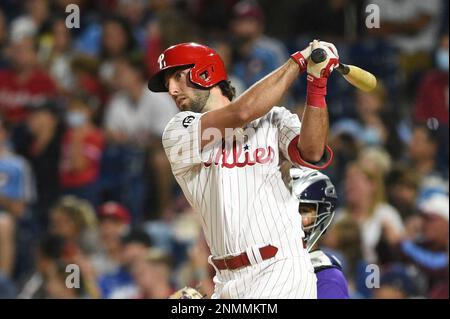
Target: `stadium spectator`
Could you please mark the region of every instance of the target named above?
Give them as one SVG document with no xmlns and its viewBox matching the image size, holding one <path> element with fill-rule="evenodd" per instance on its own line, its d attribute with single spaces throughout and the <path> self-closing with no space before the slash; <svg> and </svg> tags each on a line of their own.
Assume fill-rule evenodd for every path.
<svg viewBox="0 0 450 319">
<path fill-rule="evenodd" d="M 257 2 L 253 1 L 244 0 L 237 3 L 233 8 L 233 15 L 230 26 L 233 37 L 235 41 L 234 46 L 237 56 L 233 70 L 236 75 L 244 82 L 247 88 L 280 66 L 286 60 L 287 54 L 286 49 L 282 43 L 274 39 L 264 35 L 264 14 Z"/>
<path fill-rule="evenodd" d="M 138 53 L 138 47 L 130 26 L 128 22 L 124 18 L 117 16 L 113 16 L 103 20 L 100 54 L 99 54 L 101 63 L 99 70 L 99 75 L 101 80 L 108 89 L 114 89 L 116 80 L 118 79 L 115 75 L 115 59 L 126 56 L 131 56 Z"/>
<path fill-rule="evenodd" d="M 414 297 L 417 297 L 417 288 L 414 282 L 414 274 L 402 264 L 394 264 L 382 270 L 380 281 L 380 287 L 374 289 L 373 295 L 373 299 L 406 299 Z"/>
<path fill-rule="evenodd" d="M 45 0 L 25 0 L 23 6 L 25 10 L 24 14 L 16 18 L 11 22 L 10 29 L 11 30 L 10 35 L 11 39 L 15 40 L 21 38 L 25 36 L 29 36 L 33 37 L 39 35 L 48 19 L 50 14 L 49 6 L 49 2 Z"/>
<path fill-rule="evenodd" d="M 45 235 L 40 240 L 37 246 L 35 257 L 35 268 L 24 281 L 19 291 L 18 296 L 19 299 L 42 299 L 46 297 L 44 282 L 44 275 L 56 266 L 56 265 L 63 257 L 66 242 L 63 237 L 55 235 Z"/>
<path fill-rule="evenodd" d="M 4 272 L 16 279 L 32 268 L 33 237 L 36 236 L 35 227 L 31 209 L 31 205 L 35 199 L 35 188 L 34 179 L 31 170 L 27 161 L 20 156 L 15 154 L 9 145 L 10 127 L 8 123 L 0 116 L 0 210 L 1 214 L 9 214 L 12 218 L 12 224 L 9 218 L 5 218 L 3 228 L 6 232 L 2 236 L 2 244 L 6 246 L 6 251 L 0 254 L 4 254 L 2 262 L 4 268 Z"/>
<path fill-rule="evenodd" d="M 425 272 L 428 278 L 428 290 L 427 294 L 429 298 L 438 298 L 449 299 L 448 273 L 449 267 L 448 263 L 449 243 L 449 196 L 437 193 L 429 196 L 419 204 L 419 209 L 422 215 L 423 223 L 422 236 L 414 240 L 407 239 L 400 242 L 401 251 L 406 258 Z"/>
<path fill-rule="evenodd" d="M 419 0 L 404 1 L 388 0 L 365 1 L 368 4 L 378 5 L 381 19 L 379 28 L 372 28 L 368 29 L 369 33 L 387 40 L 391 46 L 399 51 L 397 60 L 403 75 L 404 87 L 406 93 L 413 93 L 423 71 L 432 66 L 432 60 L 431 56 L 432 50 L 436 47 L 438 34 L 440 26 L 440 13 L 443 7 L 443 1 L 437 0 L 432 0 L 424 2 Z"/>
<path fill-rule="evenodd" d="M 448 177 L 449 141 L 449 84 L 449 36 L 448 31 L 441 38 L 440 45 L 436 51 L 435 60 L 436 68 L 426 73 L 422 79 L 419 85 L 415 103 L 414 116 L 415 120 L 422 124 L 426 124 L 431 128 L 437 130 L 439 137 L 438 166 L 441 171 L 445 172 L 444 176 Z"/>
<path fill-rule="evenodd" d="M 414 216 L 416 211 L 416 202 L 419 192 L 420 176 L 406 165 L 397 165 L 389 172 L 386 181 L 387 194 L 389 202 L 392 206 L 396 208 L 406 223 L 409 218 Z"/>
<path fill-rule="evenodd" d="M 0 112 L 6 119 L 15 125 L 22 124 L 28 116 L 29 108 L 41 103 L 46 99 L 50 97 L 54 97 L 56 93 L 55 85 L 47 70 L 39 66 L 37 59 L 37 44 L 35 39 L 31 37 L 22 37 L 11 42 L 8 48 L 8 56 L 10 63 L 9 67 L 0 71 Z"/>
<path fill-rule="evenodd" d="M 51 234 L 61 236 L 67 243 L 71 244 L 75 247 L 79 247 L 83 253 L 92 254 L 98 251 L 97 232 L 97 219 L 94 211 L 92 207 L 87 201 L 71 196 L 62 196 L 58 202 L 56 202 L 50 213 L 50 226 L 49 230 Z"/>
<path fill-rule="evenodd" d="M 73 87 L 74 78 L 71 69 L 71 60 L 73 55 L 72 46 L 72 40 L 70 30 L 66 26 L 65 17 L 58 17 L 52 21 L 50 30 L 42 36 L 40 43 L 39 58 L 41 62 L 49 71 L 59 91 L 63 93 L 68 93 Z"/>
<path fill-rule="evenodd" d="M 133 224 L 140 221 L 144 212 L 144 197 L 148 191 L 145 179 L 150 160 L 151 171 L 155 173 L 155 183 L 151 186 L 158 191 L 158 199 L 162 212 L 167 207 L 170 201 L 170 193 L 173 183 L 169 164 L 160 144 L 161 136 L 166 125 L 177 112 L 177 108 L 168 95 L 152 93 L 147 88 L 145 72 L 143 70 L 141 60 L 125 59 L 119 59 L 116 63 L 116 80 L 119 90 L 111 99 L 106 111 L 104 124 L 107 134 L 108 141 L 121 149 L 124 162 L 122 174 L 123 187 L 120 192 L 122 200 L 131 211 Z M 118 172 L 111 172 L 112 175 Z"/>
<path fill-rule="evenodd" d="M 346 205 L 337 210 L 337 219 L 347 216 L 355 221 L 359 226 L 361 234 L 361 242 L 364 259 L 368 262 L 372 263 L 384 261 L 379 259 L 377 247 L 381 242 L 385 241 L 389 243 L 394 241 L 397 237 L 402 235 L 404 231 L 403 223 L 399 214 L 394 208 L 385 202 L 385 197 L 383 180 L 382 176 L 379 172 L 371 170 L 362 163 L 355 162 L 348 165 L 346 172 L 345 191 Z M 387 230 L 386 223 L 391 226 Z"/>
<path fill-rule="evenodd" d="M 98 185 L 96 183 L 100 173 L 100 164 L 104 147 L 104 135 L 102 131 L 94 126 L 92 122 L 92 116 L 97 106 L 97 101 L 93 98 L 83 94 L 71 96 L 65 118 L 67 129 L 63 136 L 60 162 L 59 169 L 60 182 L 63 193 L 77 196 L 89 200 L 91 204 L 96 205 L 98 201 Z"/>
<path fill-rule="evenodd" d="M 121 204 L 114 202 L 106 202 L 97 209 L 97 213 L 99 221 L 99 232 L 101 244 L 101 251 L 90 258 L 98 276 L 114 271 L 119 265 L 121 260 L 122 246 L 121 239 L 129 229 L 129 225 L 131 221 L 131 217 L 129 211 Z"/>
<path fill-rule="evenodd" d="M 448 182 L 446 182 L 445 177 L 439 170 L 437 166 L 437 155 L 439 144 L 439 137 L 438 133 L 435 129 L 431 128 L 424 124 L 416 124 L 412 130 L 412 135 L 407 149 L 407 153 L 409 164 L 412 168 L 421 177 L 420 192 L 422 193 L 429 187 L 442 190 L 440 191 L 448 192 Z"/>
<path fill-rule="evenodd" d="M 440 43 L 436 51 L 435 60 L 436 69 L 431 70 L 425 74 L 419 87 L 417 97 L 415 108 L 415 119 L 421 122 L 424 123 L 432 119 L 436 119 L 439 125 L 448 125 L 449 115 L 448 107 L 449 101 L 448 95 L 449 85 L 449 34 L 447 33 L 441 37 Z"/>
<path fill-rule="evenodd" d="M 152 244 L 150 237 L 146 232 L 138 229 L 132 229 L 123 236 L 121 241 L 122 245 L 122 249 L 119 266 L 113 271 L 104 275 L 99 277 L 98 281 L 102 297 L 108 299 L 120 299 L 135 298 L 138 294 L 138 288 L 136 285 L 130 272 L 132 268 L 133 263 L 145 256 Z"/>
<path fill-rule="evenodd" d="M 139 288 L 139 292 L 135 298 L 140 299 L 167 299 L 175 290 L 172 286 L 170 279 L 171 279 L 171 262 L 169 257 L 164 253 L 153 248 L 148 251 L 144 256 L 133 262 L 131 269 L 132 275 L 136 284 Z"/>
<path fill-rule="evenodd" d="M 26 129 L 22 131 L 21 137 L 16 134 L 15 147 L 17 152 L 26 158 L 30 163 L 36 180 L 37 198 L 34 208 L 40 232 L 47 230 L 48 220 L 48 213 L 50 208 L 59 196 L 60 192 L 60 188 L 58 172 L 58 165 L 60 157 L 61 142 L 63 134 L 63 124 L 60 118 L 60 105 L 54 101 L 47 101 L 38 105 L 32 109 L 28 119 Z"/>
</svg>

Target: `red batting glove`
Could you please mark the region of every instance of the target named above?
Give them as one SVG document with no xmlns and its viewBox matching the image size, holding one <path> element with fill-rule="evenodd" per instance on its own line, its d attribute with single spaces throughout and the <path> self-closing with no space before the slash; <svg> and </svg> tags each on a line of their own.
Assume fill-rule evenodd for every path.
<svg viewBox="0 0 450 319">
<path fill-rule="evenodd" d="M 307 105 L 314 107 L 322 108 L 326 107 L 326 102 L 325 97 L 327 93 L 327 82 L 328 78 L 333 70 L 339 65 L 339 58 L 336 53 L 334 53 L 330 46 L 320 44 L 319 41 L 314 40 L 312 44 L 312 50 L 319 48 L 324 49 L 327 54 L 327 58 L 324 62 L 316 64 L 312 61 L 308 61 L 307 68 L 308 75 L 307 76 Z"/>
<path fill-rule="evenodd" d="M 299 69 L 299 74 L 300 74 L 304 73 L 307 69 L 308 60 L 310 57 L 312 51 L 311 46 L 312 42 L 308 47 L 301 51 L 299 51 L 291 55 L 291 59 L 295 61 L 299 66 L 300 70 Z"/>
</svg>

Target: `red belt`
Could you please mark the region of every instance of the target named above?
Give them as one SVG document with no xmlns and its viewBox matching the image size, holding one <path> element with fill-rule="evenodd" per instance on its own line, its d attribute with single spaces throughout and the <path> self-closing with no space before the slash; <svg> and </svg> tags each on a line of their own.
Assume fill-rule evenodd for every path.
<svg viewBox="0 0 450 319">
<path fill-rule="evenodd" d="M 229 270 L 233 270 L 251 265 L 249 258 L 246 252 L 244 252 L 239 255 L 222 259 L 212 259 L 212 263 L 216 266 L 217 269 L 222 270 L 228 269 Z M 279 248 L 269 245 L 259 249 L 260 255 L 261 253 L 262 260 L 266 260 L 271 258 L 275 256 Z"/>
</svg>

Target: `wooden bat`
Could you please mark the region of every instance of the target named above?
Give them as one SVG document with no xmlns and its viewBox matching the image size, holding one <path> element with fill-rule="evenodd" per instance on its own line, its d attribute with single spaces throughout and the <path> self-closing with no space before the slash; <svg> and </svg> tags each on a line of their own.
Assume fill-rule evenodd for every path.
<svg viewBox="0 0 450 319">
<path fill-rule="evenodd" d="M 377 80 L 375 76 L 371 73 L 365 70 L 353 65 L 348 65 L 340 63 L 336 70 L 351 84 L 355 87 L 363 91 L 368 92 L 372 91 L 377 85 Z M 324 49 L 318 48 L 311 53 L 311 59 L 315 64 L 320 63 L 326 60 L 327 54 Z"/>
</svg>

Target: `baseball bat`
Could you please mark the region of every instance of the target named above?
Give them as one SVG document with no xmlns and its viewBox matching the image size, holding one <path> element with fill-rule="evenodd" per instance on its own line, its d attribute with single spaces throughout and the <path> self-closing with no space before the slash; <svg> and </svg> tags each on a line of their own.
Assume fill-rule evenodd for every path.
<svg viewBox="0 0 450 319">
<path fill-rule="evenodd" d="M 377 80 L 375 76 L 371 73 L 365 70 L 353 65 L 348 65 L 340 63 L 336 70 L 351 84 L 355 87 L 363 91 L 368 92 L 372 91 L 377 85 Z M 311 59 L 315 64 L 320 63 L 326 60 L 327 56 L 326 51 L 320 48 L 316 48 L 311 54 Z"/>
</svg>

